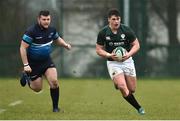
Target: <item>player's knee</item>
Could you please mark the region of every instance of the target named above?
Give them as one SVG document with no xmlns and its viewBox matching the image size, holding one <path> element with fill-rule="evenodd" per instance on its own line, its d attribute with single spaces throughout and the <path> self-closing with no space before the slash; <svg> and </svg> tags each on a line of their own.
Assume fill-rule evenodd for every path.
<svg viewBox="0 0 180 121">
<path fill-rule="evenodd" d="M 117 88 L 121 90 L 126 90 L 126 88 L 127 88 L 125 84 L 117 84 L 116 87 Z"/>
<path fill-rule="evenodd" d="M 41 88 L 34 88 L 33 91 L 38 92 L 39 92 L 43 89 Z"/>
<path fill-rule="evenodd" d="M 38 92 L 40 92 L 42 90 L 42 86 L 40 85 L 30 85 L 30 87 L 33 91 Z"/>
<path fill-rule="evenodd" d="M 117 85 L 118 88 L 121 92 L 124 97 L 128 96 L 129 92 L 128 87 L 127 89 L 126 85 L 122 84 L 123 85 Z"/>
<path fill-rule="evenodd" d="M 135 93 L 135 89 L 128 90 L 131 92 L 129 93 Z"/>
<path fill-rule="evenodd" d="M 135 93 L 135 91 L 136 87 L 130 87 L 129 90 L 130 93 Z"/>
<path fill-rule="evenodd" d="M 58 85 L 58 80 L 52 80 L 51 83 L 50 87 L 52 88 L 56 88 L 60 85 Z"/>
<path fill-rule="evenodd" d="M 129 94 L 129 90 L 120 90 L 123 97 L 127 97 Z"/>
<path fill-rule="evenodd" d="M 114 84 L 115 89 L 118 90 L 119 89 L 117 84 Z"/>
</svg>

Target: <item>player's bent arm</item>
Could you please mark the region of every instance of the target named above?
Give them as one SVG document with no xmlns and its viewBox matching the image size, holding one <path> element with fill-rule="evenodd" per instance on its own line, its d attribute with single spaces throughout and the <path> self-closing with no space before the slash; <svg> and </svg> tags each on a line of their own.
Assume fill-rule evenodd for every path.
<svg viewBox="0 0 180 121">
<path fill-rule="evenodd" d="M 71 49 L 71 45 L 70 44 L 65 42 L 64 39 L 63 39 L 59 37 L 56 39 L 57 44 L 64 47 L 69 50 Z"/>
<path fill-rule="evenodd" d="M 138 39 L 135 40 L 131 43 L 132 47 L 130 51 L 128 52 L 129 54 L 129 56 L 133 56 L 136 52 L 137 54 L 137 52 L 140 48 L 140 45 Z"/>
<path fill-rule="evenodd" d="M 29 44 L 25 43 L 22 39 L 20 47 L 20 53 L 21 57 L 24 67 L 24 71 L 27 72 L 31 72 L 32 70 L 30 66 L 29 65 L 27 57 L 27 49 L 29 46 Z"/>
<path fill-rule="evenodd" d="M 107 52 L 104 50 L 104 46 L 97 44 L 96 45 L 96 53 L 100 56 L 106 58 L 111 58 L 112 54 Z"/>
<path fill-rule="evenodd" d="M 27 49 L 29 46 L 29 44 L 25 43 L 22 39 L 20 47 L 20 53 L 22 61 L 24 65 L 28 64 L 27 55 Z"/>
</svg>

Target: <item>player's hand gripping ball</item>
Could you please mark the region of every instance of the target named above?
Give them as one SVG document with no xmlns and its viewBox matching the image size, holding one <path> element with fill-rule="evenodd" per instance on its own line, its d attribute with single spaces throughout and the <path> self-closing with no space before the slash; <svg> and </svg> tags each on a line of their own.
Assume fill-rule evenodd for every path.
<svg viewBox="0 0 180 121">
<path fill-rule="evenodd" d="M 118 61 L 122 61 L 122 58 L 125 54 L 127 52 L 125 48 L 124 50 L 124 48 L 119 46 L 119 47 L 116 48 L 112 51 L 116 54 Z"/>
</svg>

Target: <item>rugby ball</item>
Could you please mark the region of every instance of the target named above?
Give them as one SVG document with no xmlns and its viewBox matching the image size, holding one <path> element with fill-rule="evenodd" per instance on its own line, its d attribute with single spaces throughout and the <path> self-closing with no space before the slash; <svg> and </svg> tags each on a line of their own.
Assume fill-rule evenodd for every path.
<svg viewBox="0 0 180 121">
<path fill-rule="evenodd" d="M 118 61 L 121 61 L 123 56 L 124 56 L 127 51 L 125 50 L 127 49 L 123 49 L 125 48 L 118 46 L 120 47 L 115 48 L 113 51 L 116 55 L 118 57 Z"/>
</svg>

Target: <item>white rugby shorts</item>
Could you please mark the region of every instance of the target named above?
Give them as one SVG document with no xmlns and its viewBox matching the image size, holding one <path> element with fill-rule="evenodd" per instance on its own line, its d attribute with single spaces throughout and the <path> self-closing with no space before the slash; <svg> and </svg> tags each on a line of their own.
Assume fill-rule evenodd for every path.
<svg viewBox="0 0 180 121">
<path fill-rule="evenodd" d="M 124 73 L 124 75 L 133 76 L 131 77 L 136 77 L 136 72 L 134 62 L 131 56 L 130 58 L 123 62 L 111 61 L 107 61 L 107 66 L 109 74 L 112 80 L 116 75 L 117 75 L 121 73 Z"/>
</svg>

